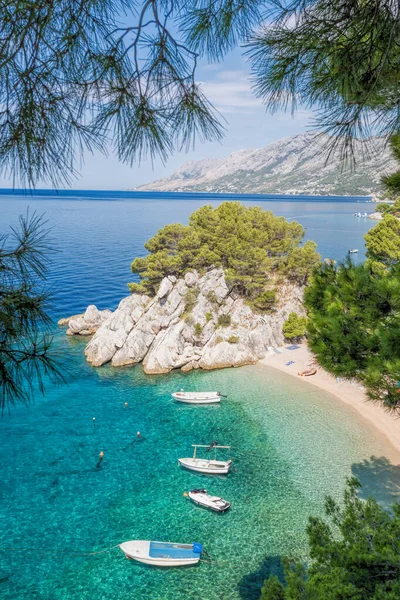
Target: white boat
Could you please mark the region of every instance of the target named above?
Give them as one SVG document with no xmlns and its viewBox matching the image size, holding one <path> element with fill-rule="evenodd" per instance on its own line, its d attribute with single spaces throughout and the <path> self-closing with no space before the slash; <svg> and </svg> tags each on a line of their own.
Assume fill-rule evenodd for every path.
<svg viewBox="0 0 400 600">
<path fill-rule="evenodd" d="M 127 558 L 149 565 L 161 567 L 177 567 L 181 566 L 194 565 L 199 562 L 203 549 L 201 544 L 197 543 L 185 544 L 167 542 L 140 540 L 131 540 L 118 545 Z"/>
<path fill-rule="evenodd" d="M 231 468 L 232 460 L 220 461 L 215 459 L 209 459 L 197 458 L 196 455 L 197 448 L 207 448 L 209 451 L 211 448 L 218 449 L 230 449 L 230 446 L 219 446 L 214 443 L 208 446 L 206 445 L 192 445 L 194 448 L 194 453 L 193 457 L 187 458 L 178 458 L 178 464 L 187 469 L 205 474 L 228 474 Z"/>
<path fill-rule="evenodd" d="M 188 497 L 196 504 L 210 509 L 216 512 L 224 512 L 230 509 L 231 504 L 225 500 L 220 497 L 208 494 L 207 490 L 203 489 L 195 489 L 188 492 Z"/>
<path fill-rule="evenodd" d="M 358 253 L 358 249 L 350 249 L 348 252 L 351 254 L 356 253 Z"/>
<path fill-rule="evenodd" d="M 219 403 L 221 399 L 222 395 L 220 392 L 184 392 L 183 390 L 179 392 L 175 392 L 171 394 L 174 399 L 179 402 L 193 404 L 206 404 Z"/>
</svg>

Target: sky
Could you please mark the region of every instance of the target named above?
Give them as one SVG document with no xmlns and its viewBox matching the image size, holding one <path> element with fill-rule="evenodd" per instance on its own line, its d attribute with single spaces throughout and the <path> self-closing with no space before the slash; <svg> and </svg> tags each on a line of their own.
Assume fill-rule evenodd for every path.
<svg viewBox="0 0 400 600">
<path fill-rule="evenodd" d="M 239 47 L 225 57 L 220 64 L 207 64 L 204 59 L 198 66 L 197 79 L 206 95 L 224 119 L 226 131 L 222 142 L 197 143 L 194 149 L 187 152 L 176 152 L 164 166 L 160 160 L 155 160 L 153 165 L 150 159 L 134 166 L 120 163 L 111 150 L 107 156 L 100 153 L 85 153 L 83 164 L 77 167 L 79 174 L 70 187 L 74 189 L 127 190 L 169 175 L 176 169 L 188 161 L 209 158 L 221 158 L 241 149 L 261 148 L 276 140 L 305 132 L 311 128 L 312 112 L 305 110 L 298 110 L 293 118 L 290 111 L 286 113 L 280 112 L 274 115 L 268 114 L 262 103 L 251 91 L 250 68 Z M 0 187 L 18 187 L 18 182 L 13 183 L 12 179 L 4 177 L 0 173 Z M 48 188 L 52 186 L 41 181 L 37 188 Z"/>
</svg>

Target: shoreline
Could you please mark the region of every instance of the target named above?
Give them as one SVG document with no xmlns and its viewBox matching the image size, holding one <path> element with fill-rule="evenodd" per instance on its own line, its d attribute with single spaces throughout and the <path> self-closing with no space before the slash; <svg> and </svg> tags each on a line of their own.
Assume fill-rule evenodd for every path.
<svg viewBox="0 0 400 600">
<path fill-rule="evenodd" d="M 339 400 L 352 407 L 363 420 L 386 437 L 389 443 L 393 448 L 393 454 L 388 458 L 400 465 L 400 420 L 390 415 L 379 405 L 366 401 L 366 395 L 363 386 L 356 382 L 352 383 L 347 380 L 338 380 L 318 365 L 316 375 L 305 377 L 298 377 L 298 373 L 311 367 L 307 366 L 313 355 L 305 344 L 299 344 L 297 349 L 293 350 L 285 348 L 279 353 L 271 351 L 258 364 L 273 368 L 296 378 L 302 386 L 308 384 L 330 393 Z M 285 364 L 293 360 L 291 365 Z"/>
</svg>

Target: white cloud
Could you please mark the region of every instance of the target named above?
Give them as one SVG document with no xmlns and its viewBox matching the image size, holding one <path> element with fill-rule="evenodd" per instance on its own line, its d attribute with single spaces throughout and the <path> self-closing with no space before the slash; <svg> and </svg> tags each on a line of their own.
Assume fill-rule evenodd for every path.
<svg viewBox="0 0 400 600">
<path fill-rule="evenodd" d="M 215 107 L 223 114 L 227 114 L 249 112 L 254 109 L 263 107 L 260 99 L 256 98 L 251 89 L 251 84 L 248 76 L 245 71 L 239 71 L 229 70 L 227 71 L 221 71 L 212 79 L 201 82 L 202 90 Z"/>
</svg>

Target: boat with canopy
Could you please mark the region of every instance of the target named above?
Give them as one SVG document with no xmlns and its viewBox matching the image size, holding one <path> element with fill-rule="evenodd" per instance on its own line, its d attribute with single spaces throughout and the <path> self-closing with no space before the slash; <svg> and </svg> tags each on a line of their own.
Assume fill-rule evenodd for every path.
<svg viewBox="0 0 400 600">
<path fill-rule="evenodd" d="M 230 509 L 231 504 L 219 496 L 215 496 L 208 494 L 207 490 L 203 489 L 195 489 L 190 491 L 187 495 L 194 503 L 198 505 L 212 510 L 216 512 L 225 512 Z"/>
<path fill-rule="evenodd" d="M 119 545 L 120 549 L 124 552 L 126 558 L 140 562 L 144 564 L 161 567 L 174 567 L 194 565 L 199 562 L 203 548 L 200 543 L 182 544 L 178 543 L 142 540 L 130 540 Z"/>
<path fill-rule="evenodd" d="M 220 446 L 214 441 L 211 445 L 204 445 L 192 444 L 194 451 L 193 457 L 189 458 L 178 458 L 178 464 L 187 469 L 205 474 L 228 474 L 231 468 L 232 461 L 230 460 L 224 461 L 216 460 L 216 449 L 230 449 L 230 446 Z M 205 448 L 209 451 L 214 448 L 215 454 L 215 459 L 205 459 L 197 457 L 197 448 Z"/>
</svg>

